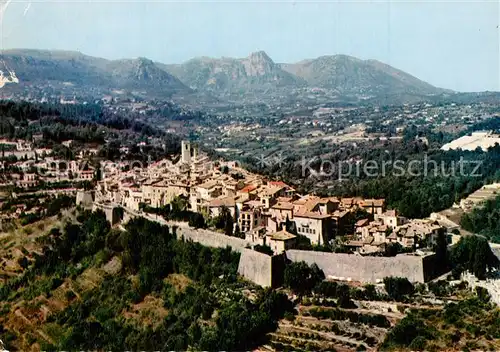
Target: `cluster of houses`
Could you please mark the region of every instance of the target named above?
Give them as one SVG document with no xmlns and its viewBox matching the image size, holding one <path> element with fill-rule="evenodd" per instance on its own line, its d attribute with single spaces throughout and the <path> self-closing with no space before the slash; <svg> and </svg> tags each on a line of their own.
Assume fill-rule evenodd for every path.
<svg viewBox="0 0 500 352">
<path fill-rule="evenodd" d="M 21 140 L 14 141 L 4 140 L 0 140 L 0 145 L 2 146 L 0 166 L 1 176 L 0 185 L 12 185 L 20 188 L 27 189 L 34 188 L 41 184 L 46 184 L 57 183 L 67 181 L 92 181 L 96 175 L 96 171 L 87 161 L 87 157 L 93 155 L 97 154 L 97 149 L 87 149 L 76 155 L 76 160 L 66 160 L 56 157 L 51 149 L 47 148 L 35 148 L 32 142 Z M 61 144 L 67 146 L 71 146 L 72 141 L 66 141 Z M 16 161 L 6 160 L 10 157 L 14 157 Z M 36 135 L 32 138 L 35 140 L 39 137 Z"/>
<path fill-rule="evenodd" d="M 215 161 L 199 151 L 196 145 L 182 141 L 180 158 L 164 159 L 154 163 L 101 161 L 100 169 L 101 177 L 95 191 L 95 201 L 102 204 L 118 205 L 134 211 L 140 211 L 146 207 L 159 208 L 170 205 L 175 198 L 181 197 L 187 205 L 187 210 L 203 214 L 206 218 L 214 218 L 228 211 L 233 219 L 234 231 L 245 237 L 246 241 L 255 245 L 267 245 L 277 253 L 295 246 L 299 235 L 307 238 L 312 245 L 321 246 L 330 244 L 339 236 L 347 238 L 346 246 L 355 252 L 368 253 L 383 251 L 388 243 L 397 243 L 406 248 L 417 248 L 431 243 L 442 228 L 433 220 L 408 220 L 398 215 L 395 211 L 386 209 L 385 199 L 322 197 L 298 194 L 294 188 L 280 181 L 271 181 L 239 167 L 236 162 Z M 3 174 L 2 183 L 14 185 L 20 188 L 31 189 L 43 183 L 47 184 L 65 181 L 92 181 L 96 176 L 96 170 L 86 162 L 87 155 L 79 155 L 72 161 L 60 160 L 52 155 L 50 150 L 36 152 L 30 143 L 23 141 L 9 142 L 3 140 L 3 144 L 11 144 L 10 152 L 27 152 L 33 154 L 9 165 L 11 172 Z M 71 147 L 71 140 L 64 144 Z"/>
<path fill-rule="evenodd" d="M 13 185 L 19 188 L 28 189 L 34 188 L 41 184 L 48 184 L 69 181 L 75 182 L 82 181 L 92 181 L 96 173 L 95 169 L 83 160 L 61 160 L 51 157 L 45 157 L 40 160 L 33 160 L 19 161 L 9 166 L 16 171 L 3 174 L 2 185 Z"/>
<path fill-rule="evenodd" d="M 308 238 L 312 245 L 327 245 L 338 236 L 348 236 L 351 240 L 347 244 L 357 251 L 367 253 L 382 249 L 381 243 L 399 242 L 403 247 L 410 247 L 437 233 L 439 226 L 428 220 L 408 220 L 398 216 L 394 211 L 387 211 L 384 199 L 375 199 L 322 197 L 311 195 L 299 195 L 293 188 L 281 181 L 269 181 L 238 166 L 236 162 L 213 161 L 199 151 L 196 145 L 183 141 L 180 160 L 164 160 L 148 165 L 132 165 L 122 162 L 102 162 L 101 167 L 103 178 L 96 187 L 95 202 L 122 206 L 134 211 L 139 211 L 145 206 L 156 208 L 169 205 L 176 197 L 182 197 L 187 202 L 187 209 L 214 218 L 227 211 L 232 215 L 234 225 L 249 243 L 270 246 L 276 253 L 294 247 L 299 235 Z M 365 219 L 355 222 L 359 214 L 364 214 Z"/>
<path fill-rule="evenodd" d="M 399 215 L 396 210 L 388 210 L 380 214 L 375 214 L 373 222 L 368 219 L 358 220 L 355 224 L 355 233 L 352 240 L 346 243 L 347 246 L 361 253 L 371 253 L 384 251 L 386 246 L 391 243 L 398 243 L 405 248 L 419 248 L 432 247 L 436 242 L 438 235 L 446 229 L 439 225 L 436 221 L 429 219 L 408 219 Z"/>
</svg>

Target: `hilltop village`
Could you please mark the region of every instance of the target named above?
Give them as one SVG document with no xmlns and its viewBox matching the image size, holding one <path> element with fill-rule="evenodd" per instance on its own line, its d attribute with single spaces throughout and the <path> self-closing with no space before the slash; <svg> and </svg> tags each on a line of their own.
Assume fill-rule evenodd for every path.
<svg viewBox="0 0 500 352">
<path fill-rule="evenodd" d="M 237 161 L 214 160 L 199 150 L 198 145 L 182 140 L 180 155 L 155 162 L 141 162 L 100 160 L 97 164 L 89 161 L 98 154 L 98 149 L 88 148 L 77 153 L 74 160 L 66 160 L 57 156 L 51 148 L 35 148 L 32 143 L 24 140 L 3 140 L 2 187 L 12 187 L 20 194 L 56 195 L 61 194 L 76 194 L 78 189 L 85 190 L 89 197 L 84 197 L 84 203 L 120 207 L 141 214 L 155 212 L 159 209 L 169 209 L 174 201 L 182 200 L 186 212 L 202 215 L 206 223 L 213 224 L 218 219 L 229 214 L 231 218 L 231 229 L 224 228 L 226 234 L 244 239 L 250 246 L 269 247 L 276 255 L 288 249 L 303 248 L 303 244 L 327 251 L 338 251 L 368 255 L 384 255 L 396 252 L 423 254 L 433 248 L 440 233 L 448 234 L 448 243 L 455 242 L 458 225 L 442 214 L 433 214 L 427 219 L 406 219 L 395 210 L 387 209 L 385 199 L 365 199 L 358 197 L 321 197 L 311 194 L 300 194 L 292 187 L 281 181 L 273 181 L 240 167 Z M 38 208 L 19 204 L 2 212 L 2 219 L 21 217 L 38 212 Z M 471 207 L 464 199 L 459 206 L 465 210 Z M 61 144 L 70 149 L 73 142 L 67 141 Z M 121 148 L 120 153 L 127 154 L 129 148 Z M 16 161 L 9 163 L 9 157 Z"/>
<path fill-rule="evenodd" d="M 384 199 L 340 198 L 332 197 L 324 198 L 313 195 L 301 195 L 282 181 L 271 181 L 243 169 L 235 162 L 213 161 L 199 151 L 196 145 L 183 140 L 180 160 L 174 161 L 165 159 L 145 166 L 128 167 L 127 163 L 105 161 L 101 163 L 102 180 L 98 182 L 93 199 L 95 203 L 122 207 L 136 212 L 167 207 L 177 199 L 184 199 L 187 211 L 202 214 L 205 219 L 215 219 L 227 213 L 232 217 L 231 228 L 227 233 L 244 239 L 253 246 L 269 246 L 275 254 L 297 247 L 300 238 L 305 239 L 313 246 L 326 246 L 335 245 L 337 239 L 346 239 L 341 245 L 349 251 L 363 253 L 384 253 L 389 245 L 397 243 L 406 252 L 432 247 L 440 231 L 446 231 L 436 221 L 429 219 L 406 219 L 393 210 L 387 210 Z"/>
</svg>

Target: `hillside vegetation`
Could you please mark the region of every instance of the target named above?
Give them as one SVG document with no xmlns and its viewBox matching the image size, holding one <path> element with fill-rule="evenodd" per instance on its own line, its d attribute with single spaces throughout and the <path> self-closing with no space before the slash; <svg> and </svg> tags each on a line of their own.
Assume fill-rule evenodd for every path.
<svg viewBox="0 0 500 352">
<path fill-rule="evenodd" d="M 480 234 L 486 237 L 496 243 L 500 243 L 500 196 L 498 196 L 494 199 L 488 200 L 480 207 L 475 209 L 470 213 L 465 213 L 461 220 L 461 226 L 465 229 L 474 233 Z"/>
<path fill-rule="evenodd" d="M 285 295 L 271 291 L 256 290 L 246 284 L 238 282 L 236 273 L 239 255 L 229 249 L 213 249 L 176 239 L 175 230 L 143 219 L 135 219 L 128 223 L 125 231 L 110 228 L 102 212 L 80 214 L 78 223 L 68 223 L 61 232 L 57 228 L 38 240 L 42 247 L 40 254 L 32 253 L 26 270 L 20 275 L 7 280 L 0 288 L 0 334 L 7 348 L 18 350 L 64 350 L 77 348 L 87 350 L 184 350 L 191 348 L 198 350 L 244 350 L 261 343 L 267 332 L 276 329 L 277 320 L 292 306 Z M 256 292 L 251 301 L 243 293 L 246 285 Z"/>
</svg>

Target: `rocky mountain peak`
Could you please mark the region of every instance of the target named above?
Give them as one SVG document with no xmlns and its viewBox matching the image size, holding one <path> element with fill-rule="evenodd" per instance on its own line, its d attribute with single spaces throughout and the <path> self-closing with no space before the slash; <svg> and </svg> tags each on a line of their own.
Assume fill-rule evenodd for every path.
<svg viewBox="0 0 500 352">
<path fill-rule="evenodd" d="M 273 61 L 265 51 L 255 51 L 257 52 L 252 52 L 248 57 L 248 59 L 252 61 L 256 61 L 269 62 L 274 63 Z"/>
<path fill-rule="evenodd" d="M 258 51 L 250 54 L 247 58 L 242 60 L 246 72 L 248 76 L 260 76 L 268 74 L 275 71 L 275 64 L 271 58 L 263 51 Z"/>
</svg>

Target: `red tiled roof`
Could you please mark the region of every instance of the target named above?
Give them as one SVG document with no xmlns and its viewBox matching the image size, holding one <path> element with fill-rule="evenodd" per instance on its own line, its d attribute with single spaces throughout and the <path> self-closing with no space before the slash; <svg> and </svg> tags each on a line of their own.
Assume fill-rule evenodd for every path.
<svg viewBox="0 0 500 352">
<path fill-rule="evenodd" d="M 290 187 L 287 184 L 281 181 L 269 181 L 268 184 L 273 186 L 286 187 Z"/>
<path fill-rule="evenodd" d="M 294 215 L 294 217 L 305 218 L 320 219 L 324 219 L 329 218 L 332 216 L 328 214 L 322 214 L 311 212 L 302 212 Z"/>
<path fill-rule="evenodd" d="M 240 192 L 245 193 L 249 193 L 257 189 L 257 187 L 253 185 L 248 185 L 246 186 L 240 190 Z"/>
<path fill-rule="evenodd" d="M 360 220 L 359 220 L 355 223 L 355 227 L 362 227 L 368 224 L 369 220 L 367 219 L 362 219 Z"/>
<path fill-rule="evenodd" d="M 270 208 L 285 210 L 292 210 L 294 207 L 292 203 L 286 202 L 279 202 Z"/>
</svg>

